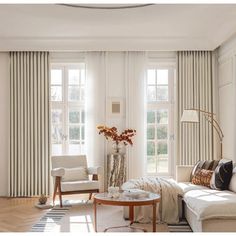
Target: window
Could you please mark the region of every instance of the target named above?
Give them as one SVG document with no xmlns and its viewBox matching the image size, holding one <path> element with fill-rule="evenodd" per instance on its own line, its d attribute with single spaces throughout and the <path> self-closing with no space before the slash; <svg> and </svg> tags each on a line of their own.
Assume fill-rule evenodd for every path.
<svg viewBox="0 0 236 236">
<path fill-rule="evenodd" d="M 51 69 L 51 145 L 52 155 L 65 154 L 83 154 L 85 151 L 85 64 L 52 64 Z"/>
<path fill-rule="evenodd" d="M 174 76 L 174 69 L 170 67 L 162 67 L 154 66 L 147 69 L 146 93 L 147 95 L 147 111 L 146 118 L 147 116 L 146 125 L 146 137 L 147 141 L 146 148 L 146 173 L 149 174 L 167 175 L 171 175 L 172 171 L 173 157 L 173 142 L 170 137 L 173 137 L 173 104 L 174 96 L 173 92 Z"/>
</svg>

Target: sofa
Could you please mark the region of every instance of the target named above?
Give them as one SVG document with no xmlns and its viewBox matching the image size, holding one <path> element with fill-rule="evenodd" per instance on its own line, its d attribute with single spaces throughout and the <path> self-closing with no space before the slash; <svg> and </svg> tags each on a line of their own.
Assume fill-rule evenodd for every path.
<svg viewBox="0 0 236 236">
<path fill-rule="evenodd" d="M 233 174 L 231 178 L 228 190 L 217 190 L 213 189 L 203 186 L 199 185 L 195 185 L 190 182 L 190 177 L 193 167 L 194 166 L 177 166 L 176 173 L 176 179 L 179 185 L 183 191 L 182 197 L 183 203 L 183 211 L 184 215 L 188 222 L 194 232 L 236 232 L 236 168 L 233 169 Z"/>
</svg>

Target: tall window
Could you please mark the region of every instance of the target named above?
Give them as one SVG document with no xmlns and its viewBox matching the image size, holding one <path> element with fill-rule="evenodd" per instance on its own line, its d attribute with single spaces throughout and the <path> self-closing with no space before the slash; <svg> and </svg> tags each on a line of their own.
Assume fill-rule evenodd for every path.
<svg viewBox="0 0 236 236">
<path fill-rule="evenodd" d="M 51 69 L 51 145 L 52 155 L 65 154 L 83 154 L 85 151 L 85 64 L 52 64 Z"/>
<path fill-rule="evenodd" d="M 173 134 L 173 108 L 174 94 L 173 90 L 174 78 L 174 69 L 166 67 L 161 68 L 157 66 L 152 67 L 148 68 L 147 73 L 146 89 L 147 99 L 147 119 L 146 136 L 147 140 L 146 151 L 147 156 L 146 161 L 146 170 L 147 174 L 171 175 L 172 170 L 173 150 L 173 144 L 172 140 Z"/>
</svg>

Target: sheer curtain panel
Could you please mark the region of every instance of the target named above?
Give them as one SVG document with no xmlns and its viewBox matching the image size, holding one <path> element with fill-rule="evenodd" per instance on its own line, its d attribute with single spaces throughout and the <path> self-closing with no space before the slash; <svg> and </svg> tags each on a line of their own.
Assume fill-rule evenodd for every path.
<svg viewBox="0 0 236 236">
<path fill-rule="evenodd" d="M 49 176 L 50 166 L 49 155 L 50 151 L 49 138 L 49 52 L 10 52 L 10 87 L 11 101 L 10 118 L 11 116 L 10 151 L 9 180 L 9 196 L 31 196 L 43 194 L 49 195 Z"/>
</svg>

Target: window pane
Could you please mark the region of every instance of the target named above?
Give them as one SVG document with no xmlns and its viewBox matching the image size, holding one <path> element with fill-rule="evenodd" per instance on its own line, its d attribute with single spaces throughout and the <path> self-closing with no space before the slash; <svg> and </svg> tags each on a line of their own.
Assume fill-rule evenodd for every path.
<svg viewBox="0 0 236 236">
<path fill-rule="evenodd" d="M 147 84 L 150 85 L 155 85 L 156 84 L 155 75 L 155 70 L 154 69 L 150 69 L 148 70 L 147 79 Z"/>
<path fill-rule="evenodd" d="M 147 159 L 147 172 L 150 173 L 155 173 L 156 171 L 156 160 L 155 156 L 148 156 Z"/>
<path fill-rule="evenodd" d="M 81 123 L 84 124 L 85 122 L 85 113 L 83 109 L 81 112 Z"/>
<path fill-rule="evenodd" d="M 168 101 L 168 86 L 157 86 L 157 100 L 160 101 Z"/>
<path fill-rule="evenodd" d="M 54 101 L 62 101 L 62 87 L 60 86 L 51 86 L 51 100 Z"/>
<path fill-rule="evenodd" d="M 155 123 L 155 112 L 153 111 L 148 111 L 147 114 L 147 123 Z"/>
<path fill-rule="evenodd" d="M 150 125 L 147 129 L 147 139 L 151 139 L 151 140 L 155 139 L 155 127 L 153 126 L 150 127 Z"/>
<path fill-rule="evenodd" d="M 147 155 L 155 155 L 155 143 L 153 142 L 147 142 Z"/>
<path fill-rule="evenodd" d="M 84 99 L 84 87 L 81 87 L 80 90 L 80 97 L 81 95 L 80 100 L 83 101 Z"/>
<path fill-rule="evenodd" d="M 70 110 L 69 113 L 69 123 L 79 123 L 80 121 L 80 112 L 78 111 Z"/>
<path fill-rule="evenodd" d="M 60 109 L 52 109 L 51 116 L 51 122 L 54 124 L 58 124 L 62 123 L 62 110 Z"/>
<path fill-rule="evenodd" d="M 62 151 L 62 144 L 52 144 L 52 155 L 59 155 L 63 154 Z"/>
<path fill-rule="evenodd" d="M 85 85 L 85 71 L 83 68 L 81 71 L 81 82 L 80 80 L 81 85 Z"/>
<path fill-rule="evenodd" d="M 157 147 L 157 154 L 159 155 L 163 154 L 167 155 L 168 153 L 168 151 L 167 142 L 158 142 Z"/>
<path fill-rule="evenodd" d="M 168 70 L 157 70 L 157 84 L 160 85 L 168 85 Z"/>
<path fill-rule="evenodd" d="M 70 126 L 69 129 L 69 137 L 70 141 L 75 141 L 80 139 L 80 128 L 75 126 Z"/>
<path fill-rule="evenodd" d="M 68 93 L 68 97 L 69 101 L 79 101 L 80 99 L 80 91 L 79 86 L 69 86 L 68 91 L 69 89 Z"/>
<path fill-rule="evenodd" d="M 81 126 L 81 139 L 84 140 L 85 138 L 85 130 L 84 126 Z"/>
<path fill-rule="evenodd" d="M 70 85 L 73 84 L 79 85 L 79 70 L 77 69 L 69 69 L 68 75 L 69 79 L 69 82 L 68 82 Z"/>
<path fill-rule="evenodd" d="M 55 144 L 61 144 L 62 142 L 62 138 L 63 134 L 62 127 L 61 125 L 56 125 L 52 124 L 51 135 L 52 143 Z"/>
<path fill-rule="evenodd" d="M 148 86 L 147 93 L 147 97 L 148 101 L 156 101 L 156 87 L 154 86 Z"/>
<path fill-rule="evenodd" d="M 161 127 L 157 127 L 157 139 L 167 139 L 167 126 L 159 126 Z"/>
<path fill-rule="evenodd" d="M 158 156 L 157 161 L 157 172 L 164 173 L 168 172 L 168 160 L 167 156 L 160 156 L 162 155 Z"/>
<path fill-rule="evenodd" d="M 62 83 L 62 70 L 60 69 L 52 69 L 51 72 L 51 84 L 54 85 L 61 85 Z"/>
<path fill-rule="evenodd" d="M 157 123 L 160 124 L 168 124 L 168 110 L 157 110 Z"/>
<path fill-rule="evenodd" d="M 76 154 L 80 154 L 80 145 L 78 144 L 69 144 L 69 154 L 72 155 Z"/>
</svg>

